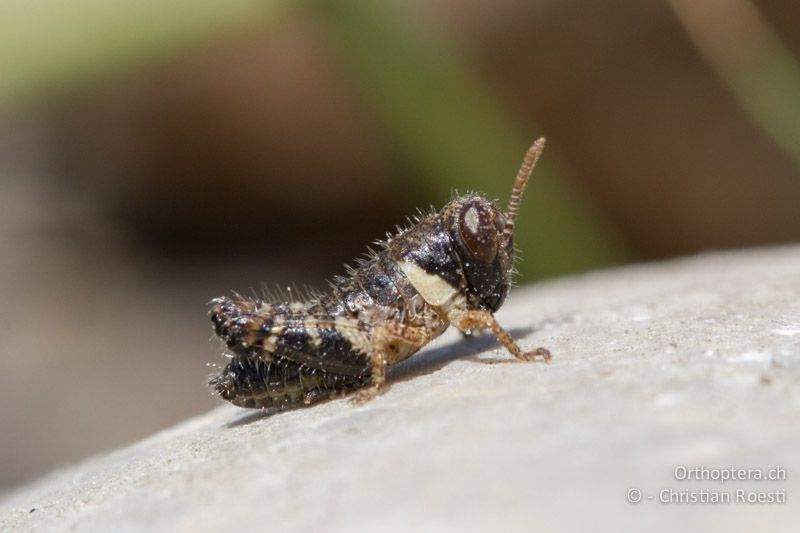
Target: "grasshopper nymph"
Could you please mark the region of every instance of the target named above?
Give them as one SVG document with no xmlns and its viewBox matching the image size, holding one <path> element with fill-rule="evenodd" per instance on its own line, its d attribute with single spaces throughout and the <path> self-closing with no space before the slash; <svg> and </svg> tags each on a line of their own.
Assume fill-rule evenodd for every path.
<svg viewBox="0 0 800 533">
<path fill-rule="evenodd" d="M 385 385 L 385 367 L 407 359 L 452 325 L 463 332 L 488 328 L 516 359 L 549 361 L 552 355 L 543 347 L 525 353 L 492 316 L 501 306 L 510 288 L 514 258 L 514 226 L 524 189 L 545 144 L 542 137 L 528 149 L 515 180 L 505 214 L 492 201 L 474 193 L 452 199 L 441 211 L 417 219 L 414 224 L 381 242 L 381 249 L 347 269 L 347 276 L 333 278 L 330 294 L 316 296 L 303 302 L 268 302 L 256 299 L 222 297 L 213 300 L 210 315 L 216 333 L 226 344 L 232 358 L 224 370 L 209 381 L 216 394 L 241 407 L 281 407 L 312 403 L 358 390 L 353 399 L 359 404 L 376 396 Z"/>
</svg>

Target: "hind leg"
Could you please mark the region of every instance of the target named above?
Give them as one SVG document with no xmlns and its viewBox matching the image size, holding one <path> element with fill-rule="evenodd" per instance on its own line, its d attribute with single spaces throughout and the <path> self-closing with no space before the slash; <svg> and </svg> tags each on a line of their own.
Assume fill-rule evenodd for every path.
<svg viewBox="0 0 800 533">
<path fill-rule="evenodd" d="M 428 328 L 408 325 L 392 322 L 384 322 L 376 327 L 371 338 L 372 344 L 372 351 L 370 355 L 372 378 L 371 384 L 366 388 L 359 390 L 351 401 L 357 405 L 361 405 L 376 397 L 384 389 L 387 361 L 393 360 L 392 355 L 397 352 L 401 343 L 412 346 L 416 349 L 421 348 L 430 341 L 431 333 Z"/>
</svg>

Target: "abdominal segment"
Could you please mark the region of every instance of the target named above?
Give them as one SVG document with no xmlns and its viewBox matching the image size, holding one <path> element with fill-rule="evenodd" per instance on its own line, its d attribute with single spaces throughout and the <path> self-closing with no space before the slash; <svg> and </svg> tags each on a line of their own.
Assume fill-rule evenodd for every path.
<svg viewBox="0 0 800 533">
<path fill-rule="evenodd" d="M 285 358 L 276 360 L 267 361 L 259 357 L 250 357 L 235 355 L 221 373 L 210 380 L 209 384 L 220 397 L 238 406 L 251 408 L 284 407 L 308 404 L 334 397 L 359 388 L 369 383 L 370 375 L 358 377 L 344 376 L 318 370 Z"/>
</svg>

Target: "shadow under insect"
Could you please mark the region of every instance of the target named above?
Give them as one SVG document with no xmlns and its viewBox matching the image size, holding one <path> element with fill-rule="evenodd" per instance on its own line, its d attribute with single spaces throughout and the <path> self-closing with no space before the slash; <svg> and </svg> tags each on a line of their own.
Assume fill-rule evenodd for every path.
<svg viewBox="0 0 800 533">
<path fill-rule="evenodd" d="M 389 384 L 410 380 L 420 376 L 431 374 L 443 368 L 452 361 L 465 359 L 477 361 L 479 355 L 495 347 L 501 347 L 496 338 L 490 334 L 482 332 L 474 335 L 464 335 L 460 341 L 451 343 L 423 352 L 418 356 L 389 369 Z M 480 359 L 481 363 L 486 364 L 519 362 L 513 357 L 507 355 L 496 358 Z M 535 331 L 532 326 L 510 329 L 509 333 L 517 337 L 523 337 Z"/>
<path fill-rule="evenodd" d="M 486 334 L 479 334 L 468 336 L 464 336 L 461 340 L 422 352 L 416 357 L 391 368 L 388 375 L 388 390 L 395 383 L 407 381 L 422 376 L 431 374 L 442 369 L 453 361 L 466 359 L 475 361 L 481 364 L 512 363 L 519 361 L 515 358 L 508 356 L 494 358 L 477 359 L 479 355 L 499 345 L 497 341 L 493 336 Z M 318 404 L 309 405 L 288 405 L 284 407 L 263 408 L 257 411 L 248 413 L 225 424 L 225 428 L 235 428 L 270 418 L 280 413 L 309 408 Z M 510 329 L 509 333 L 522 338 L 534 331 L 533 326 Z M 330 398 L 329 401 L 341 398 Z"/>
</svg>

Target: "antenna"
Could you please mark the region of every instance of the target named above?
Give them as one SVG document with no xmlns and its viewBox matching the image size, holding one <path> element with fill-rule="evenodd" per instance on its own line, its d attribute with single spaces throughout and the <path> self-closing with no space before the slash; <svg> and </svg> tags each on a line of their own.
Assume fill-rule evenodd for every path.
<svg viewBox="0 0 800 533">
<path fill-rule="evenodd" d="M 512 237 L 515 223 L 523 192 L 535 166 L 543 150 L 545 143 L 545 138 L 540 136 L 533 144 L 526 153 L 520 168 L 516 176 L 508 206 L 506 216 L 506 225 L 503 232 L 503 236 L 506 243 Z"/>
</svg>

